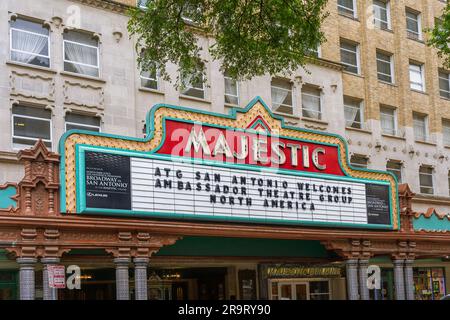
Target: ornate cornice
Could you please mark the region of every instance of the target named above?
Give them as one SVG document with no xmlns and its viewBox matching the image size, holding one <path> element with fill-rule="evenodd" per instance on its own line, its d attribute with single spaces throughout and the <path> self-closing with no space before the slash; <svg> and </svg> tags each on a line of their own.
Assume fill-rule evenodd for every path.
<svg viewBox="0 0 450 320">
<path fill-rule="evenodd" d="M 443 220 L 446 218 L 450 221 L 450 214 L 448 213 L 439 213 L 436 209 L 432 208 L 428 208 L 427 211 L 423 212 L 417 212 L 415 213 L 415 217 L 416 219 L 420 217 L 421 216 L 423 216 L 428 219 L 433 215 L 435 215 L 438 219 Z"/>
<path fill-rule="evenodd" d="M 125 15 L 130 7 L 128 5 L 114 1 L 110 0 L 72 0 L 70 1 L 81 3 L 86 5 L 113 12 Z"/>
</svg>

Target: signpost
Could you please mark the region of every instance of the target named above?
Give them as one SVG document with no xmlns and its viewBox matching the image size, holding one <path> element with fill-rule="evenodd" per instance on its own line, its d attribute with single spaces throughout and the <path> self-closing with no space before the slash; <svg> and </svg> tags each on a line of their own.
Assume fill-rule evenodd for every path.
<svg viewBox="0 0 450 320">
<path fill-rule="evenodd" d="M 63 289 L 66 287 L 65 276 L 65 267 L 62 265 L 50 265 L 47 267 L 48 273 L 48 278 L 49 286 L 50 288 Z"/>
</svg>

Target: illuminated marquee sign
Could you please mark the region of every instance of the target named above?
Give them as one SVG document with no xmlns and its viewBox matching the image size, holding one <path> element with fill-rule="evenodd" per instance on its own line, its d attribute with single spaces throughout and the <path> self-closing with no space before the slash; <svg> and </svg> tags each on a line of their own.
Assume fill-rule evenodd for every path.
<svg viewBox="0 0 450 320">
<path fill-rule="evenodd" d="M 158 218 L 215 220 L 243 222 L 394 229 L 398 228 L 398 201 L 396 180 L 390 173 L 352 169 L 348 163 L 346 145 L 342 137 L 285 126 L 283 120 L 273 115 L 258 97 L 246 109 L 234 110 L 227 116 L 160 104 L 152 108 L 147 119 L 148 134 L 146 139 L 135 139 L 82 131 L 70 131 L 61 141 L 63 189 L 61 201 L 63 210 L 68 213 L 91 214 L 117 214 L 127 216 L 144 216 Z"/>
</svg>

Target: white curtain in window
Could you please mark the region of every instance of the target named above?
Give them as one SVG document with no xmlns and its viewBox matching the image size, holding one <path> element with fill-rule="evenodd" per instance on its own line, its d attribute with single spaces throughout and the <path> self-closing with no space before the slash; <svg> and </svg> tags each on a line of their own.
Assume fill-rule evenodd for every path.
<svg viewBox="0 0 450 320">
<path fill-rule="evenodd" d="M 32 61 L 32 60 L 36 58 L 36 54 L 40 54 L 46 45 L 47 45 L 48 39 L 47 37 L 20 31 L 13 30 L 12 39 L 12 49 L 23 51 L 30 54 L 23 54 L 17 55 L 17 59 L 19 62 L 28 63 Z"/>
<path fill-rule="evenodd" d="M 84 74 L 88 74 L 92 73 L 92 68 L 97 68 L 97 50 L 93 48 L 69 42 L 65 42 L 65 52 L 67 56 L 68 60 L 72 61 L 74 68 L 76 68 L 77 72 Z M 84 64 L 91 65 L 92 67 L 81 65 L 76 63 L 78 62 Z"/>
<path fill-rule="evenodd" d="M 276 88 L 272 87 L 271 93 L 272 97 L 272 104 L 274 109 L 276 109 L 283 103 L 287 96 L 289 92 L 287 90 L 283 90 Z"/>
<path fill-rule="evenodd" d="M 307 117 L 313 118 L 317 118 L 317 120 L 320 116 L 320 97 L 318 96 L 313 95 L 309 94 L 303 94 L 302 97 L 303 115 Z"/>
<path fill-rule="evenodd" d="M 225 81 L 225 93 L 230 95 L 237 96 L 237 84 L 235 80 L 228 78 L 226 78 Z"/>
<path fill-rule="evenodd" d="M 344 109 L 345 117 L 347 124 L 347 126 L 352 126 L 355 121 L 359 110 L 356 108 L 352 106 L 346 106 Z"/>
<path fill-rule="evenodd" d="M 381 123 L 382 131 L 385 133 L 390 134 L 394 134 L 395 132 L 395 125 L 393 116 L 381 113 Z"/>
</svg>

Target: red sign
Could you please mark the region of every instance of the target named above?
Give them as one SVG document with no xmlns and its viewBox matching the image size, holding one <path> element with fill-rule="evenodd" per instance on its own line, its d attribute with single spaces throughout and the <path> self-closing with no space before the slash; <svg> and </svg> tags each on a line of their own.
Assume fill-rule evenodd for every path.
<svg viewBox="0 0 450 320">
<path fill-rule="evenodd" d="M 203 124 L 199 125 L 173 120 L 166 120 L 165 127 L 165 140 L 157 153 L 175 156 L 190 157 L 238 164 L 255 165 L 267 167 L 277 167 L 283 169 L 295 170 L 343 176 L 344 174 L 339 163 L 339 151 L 337 146 L 309 142 L 280 137 L 263 132 L 247 131 L 219 128 Z"/>
<path fill-rule="evenodd" d="M 47 267 L 48 273 L 48 277 L 49 287 L 52 288 L 63 289 L 66 287 L 65 276 L 65 267 L 62 265 L 51 265 Z"/>
</svg>

